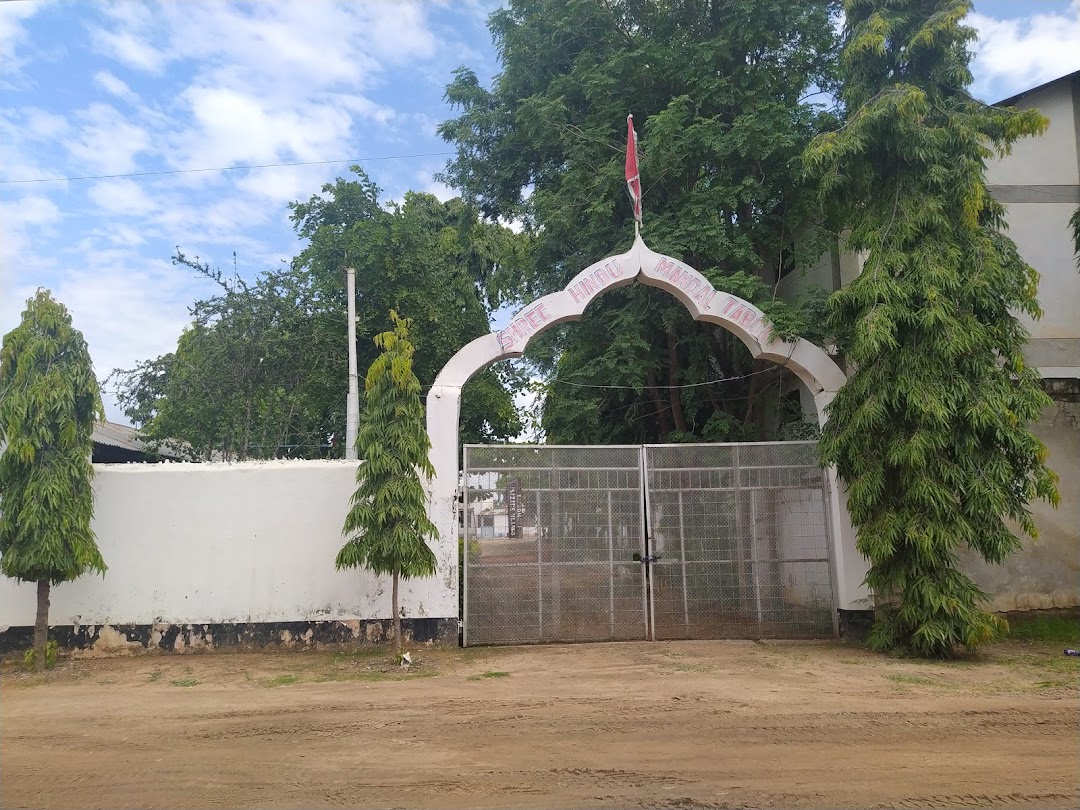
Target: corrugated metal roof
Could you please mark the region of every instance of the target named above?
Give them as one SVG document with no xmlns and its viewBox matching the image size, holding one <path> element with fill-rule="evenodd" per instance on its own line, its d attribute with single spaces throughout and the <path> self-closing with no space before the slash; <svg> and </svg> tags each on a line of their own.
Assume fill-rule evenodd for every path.
<svg viewBox="0 0 1080 810">
<path fill-rule="evenodd" d="M 137 428 L 108 421 L 94 425 L 92 439 L 96 443 L 122 448 L 137 452 L 146 452 L 146 445 L 135 437 Z"/>
</svg>

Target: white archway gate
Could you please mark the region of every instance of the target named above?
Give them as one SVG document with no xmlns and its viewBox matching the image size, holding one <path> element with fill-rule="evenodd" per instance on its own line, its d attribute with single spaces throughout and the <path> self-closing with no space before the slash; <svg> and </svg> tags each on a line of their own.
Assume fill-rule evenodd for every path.
<svg viewBox="0 0 1080 810">
<path fill-rule="evenodd" d="M 505 329 L 475 339 L 450 358 L 436 379 L 427 399 L 427 426 L 432 444 L 430 458 L 436 474 L 429 485 L 429 516 L 439 532 L 436 553 L 447 586 L 456 589 L 458 574 L 458 501 L 461 471 L 458 464 L 461 392 L 470 378 L 495 362 L 521 356 L 532 338 L 557 324 L 580 319 L 591 301 L 605 292 L 637 281 L 666 290 L 680 300 L 695 319 L 717 324 L 738 336 L 755 358 L 769 359 L 791 370 L 812 394 L 821 425 L 825 422 L 825 409 L 847 378 L 827 353 L 805 340 L 784 341 L 774 336 L 761 311 L 741 298 L 715 289 L 705 277 L 676 259 L 656 253 L 638 235 L 630 251 L 598 261 L 580 272 L 563 290 L 543 297 L 521 310 Z M 867 593 L 862 582 L 866 572 L 865 562 L 855 547 L 855 538 L 846 509 L 846 498 L 837 483 L 834 469 L 826 469 L 825 475 L 825 504 L 834 609 L 858 610 Z"/>
</svg>

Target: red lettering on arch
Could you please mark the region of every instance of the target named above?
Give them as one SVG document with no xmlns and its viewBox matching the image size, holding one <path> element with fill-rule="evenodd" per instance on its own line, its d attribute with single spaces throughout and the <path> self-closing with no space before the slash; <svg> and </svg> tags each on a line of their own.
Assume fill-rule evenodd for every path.
<svg viewBox="0 0 1080 810">
<path fill-rule="evenodd" d="M 665 258 L 661 258 L 654 270 L 660 277 L 668 278 L 673 271 L 678 269 L 675 263 Z"/>
</svg>

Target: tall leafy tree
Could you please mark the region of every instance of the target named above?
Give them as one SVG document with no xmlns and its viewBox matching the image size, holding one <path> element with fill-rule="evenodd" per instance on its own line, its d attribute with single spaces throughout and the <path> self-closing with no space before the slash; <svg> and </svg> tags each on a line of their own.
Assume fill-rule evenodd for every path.
<svg viewBox="0 0 1080 810">
<path fill-rule="evenodd" d="M 443 365 L 466 343 L 490 331 L 489 313 L 504 301 L 513 280 L 528 268 L 527 241 L 501 225 L 480 220 L 475 210 L 456 198 L 443 203 L 431 194 L 407 192 L 402 201 L 382 206 L 379 189 L 358 166 L 352 167 L 355 177 L 324 186 L 323 195 L 292 205 L 292 217 L 298 235 L 309 243 L 294 261 L 294 268 L 308 274 L 324 305 L 346 311 L 342 267 L 356 267 L 358 359 L 362 367 L 374 360 L 372 338 L 392 326 L 386 315 L 392 309 L 408 313 L 413 326 L 416 373 L 423 386 L 430 386 Z M 511 393 L 521 382 L 505 365 L 476 376 L 463 391 L 462 430 L 466 442 L 512 437 L 521 429 Z"/>
<path fill-rule="evenodd" d="M 259 274 L 253 281 L 227 275 L 179 252 L 173 261 L 215 282 L 218 292 L 192 306 L 193 324 L 180 339 L 175 351 L 114 374 L 122 407 L 149 441 L 202 458 L 324 457 L 342 455 L 347 381 L 346 265 L 357 268 L 357 348 L 360 367 L 368 366 L 377 356 L 372 338 L 392 325 L 385 314 L 394 307 L 410 313 L 416 325 L 416 371 L 423 385 L 430 385 L 445 362 L 467 342 L 489 331 L 488 312 L 501 303 L 508 278 L 516 277 L 527 259 L 525 240 L 500 225 L 483 222 L 458 199 L 443 203 L 431 195 L 408 192 L 401 203 L 383 205 L 379 190 L 357 166 L 354 177 L 328 184 L 320 195 L 291 207 L 297 234 L 308 243 L 290 266 Z M 511 393 L 520 382 L 510 368 L 480 374 L 465 390 L 462 410 L 463 434 L 469 442 L 514 436 L 521 429 Z"/>
<path fill-rule="evenodd" d="M 323 307 L 311 280 L 290 268 L 264 272 L 249 283 L 237 275 L 231 277 L 179 251 L 173 261 L 215 282 L 217 293 L 192 306 L 193 323 L 180 337 L 175 351 L 125 370 L 113 371 L 119 402 L 149 445 L 200 459 L 240 460 L 281 456 L 321 457 L 333 454 L 332 436 L 340 435 L 344 417 L 343 379 L 337 375 L 344 346 L 344 317 Z"/>
<path fill-rule="evenodd" d="M 813 227 L 818 208 L 813 189 L 800 180 L 799 154 L 813 136 L 834 120 L 812 101 L 817 91 L 831 86 L 836 51 L 830 0 L 610 0 L 602 3 L 573 0 L 513 0 L 489 19 L 503 69 L 487 89 L 467 67 L 458 70 L 446 96 L 460 115 L 442 124 L 440 134 L 458 148 L 445 177 L 487 216 L 520 221 L 534 240 L 534 272 L 522 277 L 516 293 L 523 299 L 560 289 L 585 265 L 628 246 L 634 230 L 624 182 L 625 118 L 632 110 L 641 138 L 646 240 L 656 249 L 685 260 L 720 288 L 740 290 L 797 333 L 805 330 L 809 319 L 773 301 L 778 274 L 820 256 L 823 242 Z M 608 294 L 591 306 L 583 321 L 530 350 L 530 357 L 554 380 L 545 397 L 544 422 L 550 439 L 588 442 L 599 436 L 651 441 L 673 438 L 721 439 L 760 434 L 774 421 L 778 378 L 719 327 L 693 322 L 680 304 L 661 291 L 634 286 Z M 721 377 L 730 380 L 720 385 L 682 388 Z"/>
<path fill-rule="evenodd" d="M 34 633 L 34 659 L 37 670 L 45 667 L 51 585 L 76 579 L 91 570 L 104 575 L 106 568 L 92 531 L 93 501 L 92 433 L 94 424 L 104 419 L 103 407 L 88 348 L 82 334 L 73 327 L 70 313 L 45 290 L 40 290 L 28 301 L 20 325 L 5 336 L 0 351 L 0 441 L 8 444 L 0 456 L 0 572 L 9 577 L 37 584 L 37 609 Z"/>
<path fill-rule="evenodd" d="M 376 336 L 374 343 L 381 351 L 369 368 L 365 381 L 366 406 L 361 413 L 356 443 L 359 458 L 363 459 L 356 474 L 357 485 L 342 533 L 351 536 L 336 556 L 337 569 L 364 567 L 379 575 L 391 575 L 394 640 L 399 654 L 402 647 L 399 601 L 399 579 L 432 576 L 436 571 L 436 559 L 426 540 L 437 536 L 437 530 L 427 517 L 424 481 L 435 474 L 428 457 L 430 442 L 424 423 L 424 410 L 420 397 L 421 386 L 413 370 L 414 347 L 409 339 L 409 322 L 390 311 L 393 329 Z"/>
<path fill-rule="evenodd" d="M 1028 336 L 1016 313 L 1038 318 L 1037 276 L 1004 234 L 1003 208 L 986 192 L 985 160 L 1006 153 L 1017 139 L 1042 133 L 1047 121 L 1036 111 L 989 107 L 969 95 L 972 29 L 961 22 L 972 6 L 967 0 L 849 0 L 845 5 L 842 98 L 850 113 L 844 127 L 815 139 L 805 156 L 810 172 L 821 179 L 821 194 L 839 202 L 841 219 L 851 228 L 847 248 L 867 254 L 861 276 L 830 300 L 830 319 L 854 371 L 833 402 L 821 444 L 824 460 L 835 465 L 849 486 L 849 510 L 858 531 L 858 547 L 871 563 L 866 582 L 874 592 L 878 613 L 869 641 L 874 648 L 946 657 L 960 644 L 970 649 L 1001 634 L 1005 622 L 979 608 L 985 594 L 957 568 L 956 549 L 966 544 L 990 563 L 999 563 L 1020 546 L 1008 522 L 1034 538 L 1037 530 L 1025 506 L 1036 497 L 1057 503 L 1056 476 L 1046 466 L 1047 450 L 1028 426 L 1048 403 L 1036 370 L 1025 365 L 1022 352 Z"/>
</svg>

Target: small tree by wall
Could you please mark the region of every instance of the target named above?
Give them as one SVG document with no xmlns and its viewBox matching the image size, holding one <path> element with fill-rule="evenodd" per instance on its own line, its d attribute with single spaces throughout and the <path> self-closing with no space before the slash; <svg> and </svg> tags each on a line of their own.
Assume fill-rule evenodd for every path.
<svg viewBox="0 0 1080 810">
<path fill-rule="evenodd" d="M 34 634 L 34 663 L 37 670 L 45 668 L 50 586 L 72 580 L 91 570 L 104 575 L 106 568 L 90 526 L 93 513 L 92 431 L 95 423 L 104 419 L 103 407 L 89 352 L 81 332 L 73 328 L 70 313 L 45 290 L 29 300 L 20 325 L 5 336 L 0 351 L 0 439 L 8 443 L 0 458 L 0 572 L 9 577 L 37 584 L 37 610 Z"/>
<path fill-rule="evenodd" d="M 361 567 L 392 578 L 393 631 L 397 653 L 402 649 L 399 601 L 399 580 L 435 575 L 436 559 L 426 540 L 435 537 L 437 530 L 427 517 L 425 492 L 421 476 L 429 480 L 434 472 L 428 457 L 430 441 L 424 425 L 424 411 L 420 396 L 421 386 L 412 369 L 413 346 L 408 337 L 409 322 L 391 311 L 394 329 L 376 336 L 375 343 L 383 351 L 370 366 L 365 382 L 365 402 L 360 417 L 356 446 L 361 463 L 356 474 L 357 485 L 342 533 L 351 536 L 336 556 L 337 569 Z"/>
</svg>

